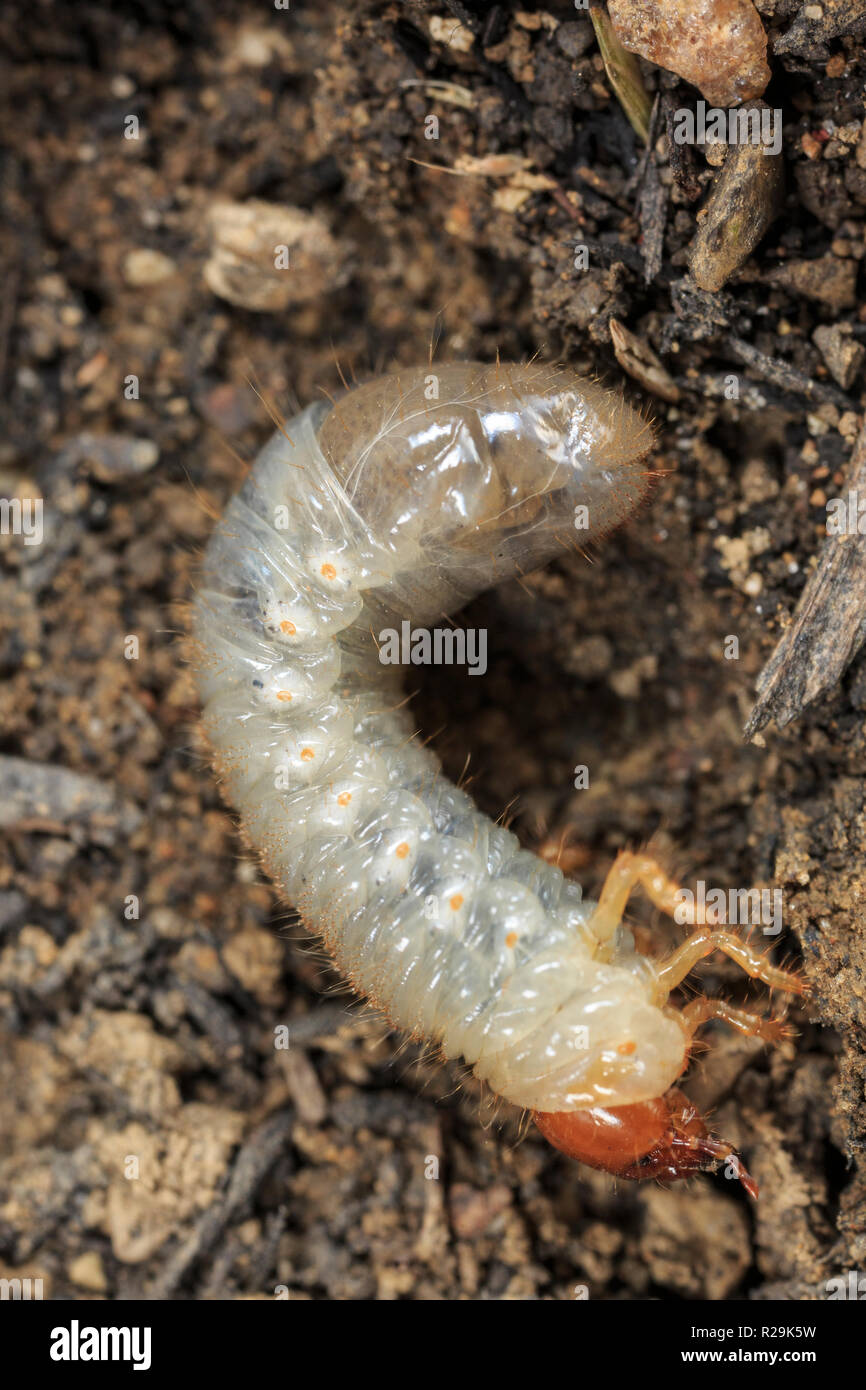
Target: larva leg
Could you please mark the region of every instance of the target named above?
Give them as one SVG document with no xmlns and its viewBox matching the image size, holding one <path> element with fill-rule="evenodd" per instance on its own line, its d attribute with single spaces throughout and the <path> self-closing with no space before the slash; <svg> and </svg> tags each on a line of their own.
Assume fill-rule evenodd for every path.
<svg viewBox="0 0 866 1390">
<path fill-rule="evenodd" d="M 655 906 L 673 918 L 678 911 L 682 915 L 683 907 L 677 896 L 681 887 L 667 875 L 657 860 L 650 856 L 625 850 L 619 853 L 605 880 L 597 905 L 590 919 L 589 930 L 600 943 L 608 940 L 619 926 L 629 897 L 639 883 Z M 713 909 L 705 911 L 705 919 L 712 924 L 718 920 Z"/>
<path fill-rule="evenodd" d="M 710 1020 L 720 1020 L 727 1023 L 737 1031 L 748 1036 L 757 1036 L 768 1042 L 778 1042 L 788 1035 L 788 1028 L 783 1019 L 778 1017 L 765 1017 L 737 1007 L 724 1000 L 716 998 L 699 998 L 686 1005 L 678 1012 L 688 1037 L 692 1037 L 699 1027 Z"/>
<path fill-rule="evenodd" d="M 793 993 L 806 993 L 806 986 L 799 977 L 772 965 L 767 956 L 733 933 L 704 926 L 693 933 L 684 943 L 658 964 L 658 977 L 661 988 L 668 994 L 685 978 L 699 961 L 718 949 L 735 961 L 747 974 L 762 981 L 770 987 Z"/>
</svg>

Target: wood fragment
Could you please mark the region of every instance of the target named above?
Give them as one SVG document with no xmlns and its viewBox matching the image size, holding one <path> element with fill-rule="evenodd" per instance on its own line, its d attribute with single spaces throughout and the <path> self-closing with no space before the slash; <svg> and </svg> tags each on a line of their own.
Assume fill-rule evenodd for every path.
<svg viewBox="0 0 866 1390">
<path fill-rule="evenodd" d="M 281 1050 L 276 1054 L 279 1065 L 284 1074 L 290 1097 L 296 1108 L 298 1117 L 303 1124 L 309 1126 L 320 1126 L 327 1116 L 328 1102 L 315 1070 L 305 1051 L 297 1048 L 293 1050 Z"/>
<path fill-rule="evenodd" d="M 678 142 L 674 137 L 674 125 L 675 113 L 679 108 L 671 93 L 666 92 L 663 97 L 662 106 L 662 114 L 667 137 L 669 164 L 675 181 L 683 196 L 690 202 L 696 202 L 703 192 L 703 184 L 699 176 L 698 162 L 694 146 Z"/>
<path fill-rule="evenodd" d="M 332 1003 L 328 1002 L 317 1006 L 305 1014 L 292 1017 L 289 1022 L 289 1038 L 291 1047 L 298 1046 L 306 1047 L 318 1045 L 319 1041 L 343 1030 L 353 1030 L 364 1031 L 369 1027 L 370 1019 L 346 1003 Z"/>
<path fill-rule="evenodd" d="M 829 383 L 821 383 L 794 368 L 782 359 L 768 357 L 751 344 L 737 337 L 731 336 L 728 340 L 728 347 L 738 359 L 753 370 L 757 376 L 775 386 L 800 398 L 804 396 L 810 401 L 833 404 L 844 410 L 852 410 L 854 406 L 850 398 Z"/>
<path fill-rule="evenodd" d="M 680 390 L 666 368 L 651 348 L 616 319 L 612 317 L 609 322 L 609 329 L 616 358 L 620 365 L 649 392 L 666 401 L 673 403 L 680 399 Z"/>
<path fill-rule="evenodd" d="M 833 689 L 862 645 L 866 634 L 866 534 L 828 535 L 817 566 L 806 584 L 793 618 L 757 681 L 758 697 L 745 727 L 746 738 L 751 738 L 773 718 L 780 729 L 799 716 L 806 707 Z M 866 498 L 866 423 L 855 446 L 843 494 L 852 491 Z"/>
<path fill-rule="evenodd" d="M 652 158 L 648 161 L 638 203 L 638 211 L 641 227 L 641 247 L 644 259 L 644 280 L 646 284 L 651 284 L 662 268 L 664 244 L 669 198 L 668 190 L 662 183 L 656 161 Z"/>
<path fill-rule="evenodd" d="M 729 147 L 724 165 L 716 178 L 705 206 L 699 215 L 698 229 L 689 252 L 690 273 L 695 282 L 703 291 L 716 292 L 744 265 L 781 209 L 784 186 L 784 162 L 780 155 L 766 153 L 762 144 L 741 143 Z M 763 102 L 752 102 L 743 107 L 744 111 L 767 110 Z"/>
</svg>

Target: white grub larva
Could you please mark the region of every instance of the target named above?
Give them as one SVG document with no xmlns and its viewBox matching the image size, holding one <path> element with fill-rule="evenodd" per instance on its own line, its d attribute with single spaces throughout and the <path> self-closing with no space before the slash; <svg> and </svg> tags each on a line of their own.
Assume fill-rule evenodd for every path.
<svg viewBox="0 0 866 1390">
<path fill-rule="evenodd" d="M 717 948 L 770 987 L 797 993 L 803 985 L 714 919 L 701 921 L 679 947 L 656 959 L 640 953 L 621 916 L 637 884 L 665 913 L 674 913 L 676 886 L 652 858 L 626 852 L 617 857 L 597 903 L 583 901 L 581 889 L 480 813 L 467 794 L 445 780 L 433 753 L 417 745 L 393 669 L 378 662 L 374 633 L 408 619 L 421 624 L 454 611 L 492 583 L 540 565 L 561 549 L 580 506 L 589 522 L 580 539 L 596 540 L 626 517 L 647 493 L 652 430 L 621 398 L 564 368 L 463 364 L 383 377 L 351 391 L 334 406 L 315 404 L 273 435 L 217 527 L 206 552 L 194 616 L 198 679 L 215 767 L 269 873 L 354 986 L 400 1028 L 467 1062 L 493 1092 L 530 1111 L 538 1127 L 557 1149 L 619 1176 L 672 1181 L 734 1154 L 730 1145 L 709 1138 L 703 1120 L 673 1085 L 687 1065 L 696 1028 L 713 1017 L 771 1041 L 782 1034 L 780 1023 L 707 998 L 677 1008 L 668 998 L 699 960 Z M 734 1170 L 753 1194 L 754 1183 L 734 1158 Z"/>
</svg>

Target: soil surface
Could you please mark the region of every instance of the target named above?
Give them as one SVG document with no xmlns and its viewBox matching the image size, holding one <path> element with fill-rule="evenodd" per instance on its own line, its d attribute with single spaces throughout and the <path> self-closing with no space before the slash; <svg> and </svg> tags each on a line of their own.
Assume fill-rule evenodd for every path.
<svg viewBox="0 0 866 1390">
<path fill-rule="evenodd" d="M 865 663 L 855 660 L 832 690 L 786 726 L 743 740 L 757 679 L 796 607 L 826 537 L 827 502 L 841 494 L 866 403 L 866 313 L 855 290 L 866 247 L 863 4 L 762 0 L 773 79 L 763 99 L 784 114 L 782 201 L 753 254 L 712 294 L 689 278 L 690 253 L 723 153 L 670 142 L 665 122 L 700 93 L 649 63 L 641 66 L 654 113 L 649 157 L 610 87 L 589 20 L 569 3 L 430 6 L 424 3 L 210 4 L 7 4 L 1 22 L 3 107 L 2 496 L 43 501 L 42 543 L 0 537 L 0 1275 L 43 1277 L 48 1297 L 271 1298 L 279 1286 L 301 1299 L 814 1299 L 866 1258 Z M 346 993 L 245 850 L 207 765 L 182 644 L 199 555 L 213 523 L 271 430 L 270 403 L 286 413 L 373 371 L 425 362 L 433 340 L 438 360 L 551 358 L 616 383 L 657 422 L 659 478 L 645 511 L 588 557 L 567 552 L 543 573 L 480 598 L 464 617 L 490 634 L 487 678 L 445 668 L 425 671 L 414 709 L 453 779 L 469 765 L 478 804 L 596 892 L 617 850 L 649 840 L 685 881 L 781 889 L 784 907 L 775 954 L 805 971 L 812 995 L 789 1013 L 796 1036 L 771 1050 L 714 1024 L 685 1087 L 744 1154 L 762 1190 L 757 1205 L 720 1172 L 669 1188 L 615 1182 L 561 1158 L 511 1110 L 494 1114 L 470 1076 L 406 1046 Z M 716 956 L 695 972 L 696 987 L 765 1008 L 767 994 Z M 613 350 L 612 318 L 656 354 L 663 388 L 625 373 Z M 635 897 L 630 912 L 662 945 L 675 931 Z M 289 247 L 289 272 L 273 266 L 277 244 Z"/>
</svg>

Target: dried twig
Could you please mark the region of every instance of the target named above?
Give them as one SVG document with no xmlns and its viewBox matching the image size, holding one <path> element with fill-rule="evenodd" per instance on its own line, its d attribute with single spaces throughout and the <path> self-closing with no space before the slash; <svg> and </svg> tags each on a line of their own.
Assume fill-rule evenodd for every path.
<svg viewBox="0 0 866 1390">
<path fill-rule="evenodd" d="M 254 1194 L 283 1149 L 292 1124 L 293 1112 L 291 1108 L 273 1115 L 253 1131 L 238 1153 L 224 1198 L 204 1212 L 190 1236 L 172 1256 L 149 1291 L 148 1298 L 163 1300 L 173 1296 L 195 1263 L 212 1249 L 224 1230 L 239 1214 Z"/>
<path fill-rule="evenodd" d="M 844 393 L 830 383 L 819 382 L 793 367 L 784 360 L 767 356 L 745 340 L 732 336 L 728 340 L 728 346 L 734 355 L 765 381 L 799 398 L 805 397 L 811 401 L 831 403 L 843 410 L 852 410 L 856 408 L 855 403 Z"/>
</svg>

